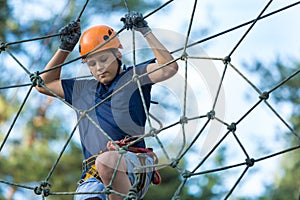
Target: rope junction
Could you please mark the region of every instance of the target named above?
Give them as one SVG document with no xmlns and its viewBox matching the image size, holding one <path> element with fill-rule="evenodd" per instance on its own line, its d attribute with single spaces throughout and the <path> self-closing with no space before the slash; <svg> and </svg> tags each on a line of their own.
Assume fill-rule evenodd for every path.
<svg viewBox="0 0 300 200">
<path fill-rule="evenodd" d="M 173 62 L 181 60 L 185 62 L 185 76 L 182 115 L 179 120 L 167 126 L 160 125 L 158 129 L 153 126 L 150 118 L 156 118 L 147 112 L 145 103 L 143 102 L 146 113 L 150 131 L 139 138 L 133 143 L 145 138 L 153 138 L 159 146 L 168 162 L 163 164 L 159 163 L 152 166 L 146 166 L 146 168 L 159 167 L 171 167 L 177 169 L 178 173 L 182 179 L 178 189 L 174 192 L 173 199 L 180 199 L 180 193 L 190 178 L 202 175 L 244 166 L 244 171 L 241 173 L 232 187 L 223 198 L 228 200 L 238 185 L 250 168 L 254 167 L 256 163 L 293 151 L 300 149 L 300 145 L 288 148 L 275 153 L 256 158 L 252 158 L 236 133 L 239 124 L 263 102 L 300 142 L 300 135 L 291 127 L 268 101 L 269 97 L 273 92 L 295 76 L 299 74 L 300 70 L 296 71 L 288 77 L 267 91 L 262 92 L 259 88 L 231 63 L 231 58 L 236 50 L 255 25 L 261 20 L 298 5 L 300 1 L 267 14 L 263 14 L 271 4 L 272 0 L 268 2 L 259 15 L 254 19 L 219 33 L 200 40 L 193 43 L 189 43 L 189 39 L 197 6 L 197 0 L 195 0 L 188 27 L 185 44 L 182 48 L 173 51 L 172 53 L 181 52 L 180 56 L 176 58 L 171 62 L 161 66 L 162 68 Z M 28 75 L 31 82 L 17 85 L 5 86 L 0 86 L 1 90 L 19 87 L 29 87 L 28 91 L 11 124 L 0 146 L 0 153 L 7 141 L 25 105 L 34 86 L 40 86 L 45 88 L 61 101 L 67 105 L 81 116 L 75 125 L 72 131 L 60 152 L 58 157 L 52 166 L 46 178 L 40 184 L 35 187 L 16 183 L 0 179 L 0 183 L 26 189 L 33 191 L 36 195 L 40 195 L 43 199 L 51 195 L 70 195 L 91 194 L 93 193 L 59 192 L 51 191 L 51 184 L 49 181 L 68 145 L 73 137 L 78 125 L 83 118 L 88 118 L 99 130 L 103 134 L 110 140 L 114 142 L 102 128 L 90 117 L 90 112 L 105 101 L 126 87 L 127 83 L 98 104 L 87 110 L 79 110 L 75 107 L 69 104 L 46 87 L 40 75 L 54 69 L 61 68 L 82 58 L 78 57 L 48 70 L 31 72 L 9 51 L 8 47 L 12 45 L 55 37 L 59 36 L 59 34 L 50 35 L 13 42 L 5 42 L 0 40 L 0 57 L 4 52 L 9 54 L 13 59 Z M 215 95 L 213 105 L 210 111 L 205 114 L 189 118 L 186 114 L 187 94 L 187 71 L 189 59 L 205 59 L 218 61 L 222 61 L 224 65 L 224 69 L 218 85 L 218 89 Z M 220 91 L 223 84 L 226 73 L 229 66 L 246 82 L 258 93 L 258 101 L 236 121 L 228 123 L 218 118 L 215 107 L 220 96 Z M 227 131 L 217 142 L 197 165 L 194 169 L 190 170 L 182 169 L 178 164 L 190 150 L 194 147 L 197 141 L 213 120 L 215 120 L 227 127 Z M 228 55 L 223 58 L 201 57 L 190 56 L 186 52 L 188 48 L 201 44 L 205 42 L 243 27 L 247 25 L 250 25 L 243 35 Z M 199 171 L 200 168 L 223 142 L 230 135 L 232 135 L 244 154 L 245 160 L 233 165 L 224 166 L 209 170 Z M 171 158 L 164 145 L 158 136 L 164 131 L 178 125 L 182 127 L 182 145 L 175 158 Z M 200 130 L 191 141 L 186 141 L 187 135 L 185 126 L 188 122 L 201 119 L 207 119 Z M 112 189 L 111 184 L 100 193 L 108 195 L 112 193 L 118 194 L 129 200 L 137 199 L 137 190 L 136 185 L 133 185 L 128 195 L 123 195 Z M 139 80 L 143 76 L 147 75 L 152 72 L 138 76 L 135 71 L 131 80 L 137 82 L 143 100 L 144 100 Z M 145 18 L 149 17 L 174 1 L 170 0 L 144 17 Z M 79 20 L 87 7 L 88 1 L 87 0 L 76 20 Z M 119 149 L 120 154 L 126 152 L 126 146 Z M 117 32 L 116 36 L 126 29 L 124 27 Z M 130 11 L 126 0 L 124 2 L 129 13 Z M 135 40 L 133 40 L 133 45 L 135 48 Z M 139 168 L 135 170 L 143 170 Z"/>
</svg>

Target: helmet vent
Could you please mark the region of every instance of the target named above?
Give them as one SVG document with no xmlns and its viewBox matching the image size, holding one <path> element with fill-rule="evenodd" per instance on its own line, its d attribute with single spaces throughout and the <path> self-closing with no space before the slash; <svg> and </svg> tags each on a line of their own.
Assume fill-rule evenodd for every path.
<svg viewBox="0 0 300 200">
<path fill-rule="evenodd" d="M 105 35 L 103 37 L 104 40 L 108 40 L 109 38 L 109 36 Z"/>
</svg>

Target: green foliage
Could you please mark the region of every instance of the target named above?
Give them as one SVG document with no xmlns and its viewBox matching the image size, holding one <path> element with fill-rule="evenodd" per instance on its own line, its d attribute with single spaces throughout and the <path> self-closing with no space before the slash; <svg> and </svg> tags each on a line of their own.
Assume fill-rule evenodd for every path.
<svg viewBox="0 0 300 200">
<path fill-rule="evenodd" d="M 40 113 L 35 115 L 36 112 L 29 112 L 33 114 L 27 124 L 25 129 L 23 129 L 23 137 L 19 139 L 8 140 L 4 146 L 6 154 L 0 156 L 0 175 L 1 179 L 8 180 L 11 182 L 20 183 L 33 183 L 37 186 L 46 178 L 57 158 L 63 146 L 67 139 L 68 135 L 64 130 L 62 120 L 55 117 L 53 118 L 47 118 Z M 80 145 L 71 141 L 59 164 L 55 168 L 50 180 L 53 186 L 50 190 L 65 191 L 73 191 L 76 187 L 76 183 L 80 177 L 81 161 L 80 157 L 81 153 Z M 57 197 L 54 199 L 66 199 L 62 197 Z M 21 118 L 18 120 L 26 120 L 26 118 L 19 117 Z M 19 188 L 15 188 L 17 192 Z M 59 145 L 60 142 L 63 145 Z"/>
<path fill-rule="evenodd" d="M 4 95 L 3 97 L 0 93 L 0 125 L 7 121 L 12 115 L 12 114 L 16 112 L 16 107 L 9 104 L 8 101 Z"/>
<path fill-rule="evenodd" d="M 10 30 L 15 29 L 15 22 L 12 18 L 11 20 L 11 9 L 10 9 L 7 1 L 0 1 L 0 17 L 1 15 L 0 23 L 0 27 L 8 27 Z M 0 33 L 0 40 L 5 41 L 6 37 L 6 33 L 7 29 L 5 29 L 1 28 Z"/>
<path fill-rule="evenodd" d="M 168 167 L 166 167 L 161 169 L 160 168 L 159 172 L 161 175 L 162 179 L 162 183 L 159 185 L 152 185 L 149 189 L 144 199 L 144 200 L 163 199 L 171 199 L 178 186 L 180 185 L 180 182 L 178 172 L 176 169 Z"/>
</svg>

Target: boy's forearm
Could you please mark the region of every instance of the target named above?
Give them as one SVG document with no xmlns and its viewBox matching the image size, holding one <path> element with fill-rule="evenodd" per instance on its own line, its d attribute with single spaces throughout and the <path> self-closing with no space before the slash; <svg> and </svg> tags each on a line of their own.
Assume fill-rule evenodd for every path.
<svg viewBox="0 0 300 200">
<path fill-rule="evenodd" d="M 69 54 L 69 52 L 63 51 L 59 49 L 58 49 L 54 55 L 45 67 L 44 70 L 47 70 L 52 68 L 63 63 Z M 60 66 L 59 68 L 54 69 L 42 74 L 41 77 L 46 84 L 51 82 L 55 80 L 59 80 L 60 78 L 61 70 Z"/>
<path fill-rule="evenodd" d="M 158 64 L 164 64 L 173 60 L 173 57 L 169 52 L 161 43 L 152 32 L 148 34 L 145 37 L 153 51 L 154 54 L 157 60 Z"/>
<path fill-rule="evenodd" d="M 172 62 L 171 61 L 174 61 L 174 59 L 172 55 L 170 53 L 164 46 L 156 37 L 152 32 L 148 34 L 145 37 L 149 44 L 156 58 L 156 59 L 158 66 L 156 67 L 159 67 L 166 64 L 167 63 L 171 63 L 164 67 L 159 70 L 160 72 L 153 77 L 153 74 L 151 80 L 155 82 L 157 82 L 165 80 L 173 76 L 178 70 L 178 66 L 176 62 Z M 150 71 L 154 69 L 153 67 Z"/>
</svg>

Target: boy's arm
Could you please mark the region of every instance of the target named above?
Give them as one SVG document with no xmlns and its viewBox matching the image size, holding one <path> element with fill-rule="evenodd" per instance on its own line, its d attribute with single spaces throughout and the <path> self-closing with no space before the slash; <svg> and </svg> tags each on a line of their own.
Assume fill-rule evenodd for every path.
<svg viewBox="0 0 300 200">
<path fill-rule="evenodd" d="M 152 32 L 151 32 L 144 36 L 145 37 L 155 56 L 157 61 L 157 63 L 153 63 L 148 65 L 147 68 L 147 72 L 151 73 L 148 75 L 150 79 L 153 83 L 155 83 L 166 80 L 176 74 L 178 70 L 178 66 L 176 62 L 173 62 L 157 70 L 156 69 L 165 64 L 170 62 L 174 59 L 172 55 L 170 53 L 161 43 L 155 36 Z"/>
<path fill-rule="evenodd" d="M 64 98 L 64 94 L 61 83 L 60 76 L 61 72 L 61 68 L 57 68 L 53 70 L 51 70 L 40 75 L 43 80 L 43 81 L 47 88 L 48 88 L 61 97 Z M 55 66 L 62 64 L 65 60 L 69 54 L 69 52 L 63 51 L 59 49 L 58 49 L 54 55 L 45 67 L 44 70 L 46 70 L 50 69 Z M 53 96 L 53 94 L 43 87 L 40 87 L 36 86 L 36 89 L 40 92 L 47 95 Z"/>
<path fill-rule="evenodd" d="M 156 63 L 149 64 L 147 67 L 147 72 L 149 73 L 149 77 L 152 82 L 155 83 L 166 80 L 167 79 L 173 76 L 178 70 L 178 66 L 176 62 L 172 62 L 174 59 L 172 55 L 170 53 L 164 46 L 156 37 L 152 32 L 147 23 L 144 19 L 141 13 L 135 12 L 131 12 L 131 13 L 124 16 L 126 17 L 121 19 L 124 23 L 126 28 L 129 29 L 133 28 L 135 30 L 141 32 L 146 39 L 154 54 L 157 61 Z M 169 61 L 171 63 L 167 65 L 163 67 L 160 67 L 165 64 L 169 63 Z"/>
<path fill-rule="evenodd" d="M 50 69 L 63 63 L 71 51 L 73 50 L 79 39 L 81 34 L 80 25 L 79 21 L 74 22 L 74 21 L 64 27 L 59 31 L 61 35 L 60 36 L 61 43 L 60 44 L 59 48 L 51 59 L 45 67 L 44 70 L 49 70 L 48 72 L 41 74 L 41 78 L 43 79 L 45 86 L 61 97 L 64 98 L 64 94 L 60 79 L 61 71 L 61 67 L 51 70 L 48 69 Z M 39 87 L 37 86 L 36 88 L 38 91 L 47 95 L 53 96 L 53 94 L 44 88 L 43 87 Z"/>
</svg>

